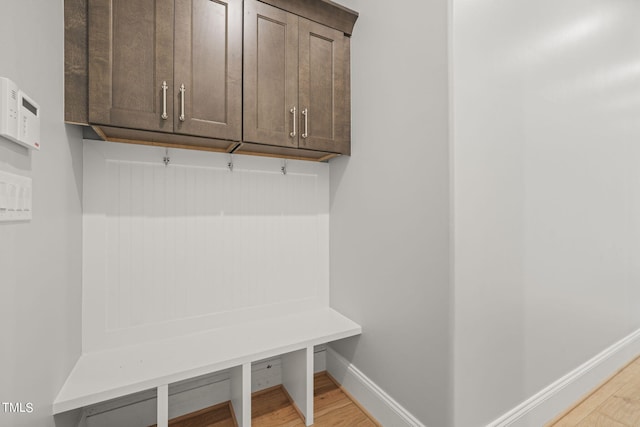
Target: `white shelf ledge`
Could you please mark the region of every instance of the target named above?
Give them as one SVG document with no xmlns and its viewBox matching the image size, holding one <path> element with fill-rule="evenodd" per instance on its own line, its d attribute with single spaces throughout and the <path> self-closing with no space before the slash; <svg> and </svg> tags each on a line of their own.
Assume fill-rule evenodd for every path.
<svg viewBox="0 0 640 427">
<path fill-rule="evenodd" d="M 56 414 L 206 374 L 231 368 L 255 361 L 360 334 L 362 327 L 330 308 L 321 309 L 225 327 L 170 339 L 92 353 L 85 353 L 80 357 L 53 404 L 53 412 Z"/>
</svg>

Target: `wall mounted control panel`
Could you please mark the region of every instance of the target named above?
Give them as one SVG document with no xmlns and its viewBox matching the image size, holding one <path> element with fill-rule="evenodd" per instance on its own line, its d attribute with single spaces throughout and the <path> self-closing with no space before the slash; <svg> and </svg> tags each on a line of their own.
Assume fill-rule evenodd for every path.
<svg viewBox="0 0 640 427">
<path fill-rule="evenodd" d="M 0 136 L 10 140 L 26 147 L 39 150 L 40 146 L 40 108 L 38 104 L 25 93 L 19 89 L 15 83 L 6 78 L 0 77 Z"/>
<path fill-rule="evenodd" d="M 32 179 L 28 177 L 22 176 L 0 171 L 0 222 L 9 221 L 28 221 L 32 219 Z"/>
</svg>

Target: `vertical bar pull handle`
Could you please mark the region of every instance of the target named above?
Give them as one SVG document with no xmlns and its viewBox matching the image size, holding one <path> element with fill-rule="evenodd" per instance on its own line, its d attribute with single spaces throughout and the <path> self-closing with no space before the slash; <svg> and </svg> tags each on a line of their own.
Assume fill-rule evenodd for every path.
<svg viewBox="0 0 640 427">
<path fill-rule="evenodd" d="M 186 89 L 184 84 L 182 84 L 180 88 L 181 100 L 181 112 L 179 118 L 179 120 L 184 122 L 185 120 L 185 95 Z"/>
<path fill-rule="evenodd" d="M 167 108 L 167 92 L 168 86 L 166 81 L 163 81 L 161 88 L 162 88 L 163 92 L 163 112 L 161 116 L 162 120 L 166 120 L 168 119 Z"/>
<path fill-rule="evenodd" d="M 295 106 L 294 107 L 290 109 L 290 112 L 293 116 L 293 129 L 291 133 L 290 132 L 290 137 L 295 137 L 297 133 L 296 130 L 297 114 L 297 110 Z"/>
<path fill-rule="evenodd" d="M 301 135 L 302 138 L 305 139 L 308 137 L 308 111 L 306 108 L 302 110 L 301 113 L 304 117 L 304 131 Z"/>
</svg>

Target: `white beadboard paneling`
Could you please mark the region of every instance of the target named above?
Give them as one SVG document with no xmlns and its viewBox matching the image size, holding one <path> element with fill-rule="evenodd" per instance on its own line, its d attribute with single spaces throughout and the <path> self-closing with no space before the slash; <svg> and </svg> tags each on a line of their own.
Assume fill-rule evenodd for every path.
<svg viewBox="0 0 640 427">
<path fill-rule="evenodd" d="M 282 362 L 281 356 L 271 358 L 252 363 L 251 384 L 251 391 L 252 393 L 266 389 L 277 385 L 282 384 Z"/>
<path fill-rule="evenodd" d="M 288 161 L 286 176 L 279 171 L 283 160 L 233 155 L 234 171 L 228 169 L 229 154 L 169 150 L 170 165 L 162 164 L 165 148 L 85 141 L 85 174 L 84 322 L 85 352 L 183 334 L 286 311 L 296 311 L 328 305 L 328 164 Z"/>
</svg>

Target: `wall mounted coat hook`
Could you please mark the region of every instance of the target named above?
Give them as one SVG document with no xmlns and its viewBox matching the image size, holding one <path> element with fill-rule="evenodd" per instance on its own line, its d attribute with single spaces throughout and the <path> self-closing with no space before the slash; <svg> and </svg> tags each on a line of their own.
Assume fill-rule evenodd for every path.
<svg viewBox="0 0 640 427">
<path fill-rule="evenodd" d="M 165 149 L 165 157 L 163 158 L 163 162 L 165 165 L 166 168 L 168 166 L 170 162 L 170 158 L 168 153 L 168 149 Z"/>
<path fill-rule="evenodd" d="M 229 154 L 229 161 L 227 166 L 230 171 L 233 172 L 234 165 L 233 160 L 232 154 Z"/>
<path fill-rule="evenodd" d="M 287 173 L 287 161 L 288 160 L 284 159 L 281 167 L 281 171 L 283 175 L 286 175 Z"/>
</svg>

